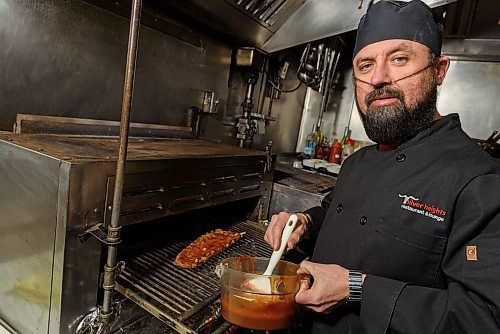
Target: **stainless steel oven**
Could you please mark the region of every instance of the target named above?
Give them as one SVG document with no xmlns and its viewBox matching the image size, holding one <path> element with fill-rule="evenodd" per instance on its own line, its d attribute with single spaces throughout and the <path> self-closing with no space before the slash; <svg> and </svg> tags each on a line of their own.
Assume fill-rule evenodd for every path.
<svg viewBox="0 0 500 334">
<path fill-rule="evenodd" d="M 129 141 L 120 219 L 123 240 L 118 247 L 118 259 L 123 266 L 118 278 L 114 302 L 138 306 L 174 332 L 197 333 L 207 329 L 205 325 L 218 318 L 219 284 L 213 267 L 222 258 L 235 254 L 268 256 L 272 250 L 263 241 L 264 227 L 258 222 L 267 215 L 273 172 L 272 159 L 268 153 L 190 139 L 131 139 Z M 110 222 L 115 176 L 116 153 L 118 144 L 117 138 L 38 134 L 1 133 L 0 141 L 0 318 L 20 333 L 74 333 L 88 315 L 95 311 L 102 299 L 102 278 L 106 249 L 104 232 Z M 198 236 L 216 228 L 247 232 L 245 236 L 227 250 L 198 268 L 185 269 L 174 266 L 172 262 L 178 252 Z M 122 310 L 118 317 L 125 323 L 136 316 Z"/>
</svg>

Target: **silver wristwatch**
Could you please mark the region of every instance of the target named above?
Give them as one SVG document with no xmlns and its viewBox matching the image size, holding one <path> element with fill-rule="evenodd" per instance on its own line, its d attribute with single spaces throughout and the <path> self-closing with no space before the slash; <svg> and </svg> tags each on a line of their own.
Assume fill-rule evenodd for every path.
<svg viewBox="0 0 500 334">
<path fill-rule="evenodd" d="M 362 273 L 359 271 L 353 270 L 349 270 L 349 282 L 348 280 L 349 287 L 349 291 L 348 300 L 346 300 L 350 303 L 357 303 L 361 302 L 362 294 Z"/>
</svg>

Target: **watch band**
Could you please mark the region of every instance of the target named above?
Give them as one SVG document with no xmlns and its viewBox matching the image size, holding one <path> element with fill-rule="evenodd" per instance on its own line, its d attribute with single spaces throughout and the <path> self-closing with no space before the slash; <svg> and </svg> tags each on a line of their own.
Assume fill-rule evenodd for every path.
<svg viewBox="0 0 500 334">
<path fill-rule="evenodd" d="M 349 270 L 349 289 L 348 302 L 351 303 L 357 303 L 361 302 L 362 294 L 362 273 L 359 271 L 353 270 Z"/>
</svg>

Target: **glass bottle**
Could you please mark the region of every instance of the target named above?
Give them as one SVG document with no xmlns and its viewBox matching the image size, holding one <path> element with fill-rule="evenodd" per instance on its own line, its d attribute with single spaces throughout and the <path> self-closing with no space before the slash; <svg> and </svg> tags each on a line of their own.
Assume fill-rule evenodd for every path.
<svg viewBox="0 0 500 334">
<path fill-rule="evenodd" d="M 339 143 L 337 139 L 334 139 L 334 141 L 332 144 L 329 156 L 329 162 L 333 163 L 340 164 L 342 151 L 342 147 L 340 143 Z"/>
<path fill-rule="evenodd" d="M 322 141 L 323 153 L 322 159 L 328 161 L 329 159 L 330 152 L 331 150 L 328 139 L 326 136 L 324 136 Z"/>
<path fill-rule="evenodd" d="M 306 140 L 304 151 L 304 153 L 305 157 L 309 159 L 314 157 L 315 147 L 314 139 L 313 137 L 313 133 L 311 133 L 307 135 Z"/>
</svg>

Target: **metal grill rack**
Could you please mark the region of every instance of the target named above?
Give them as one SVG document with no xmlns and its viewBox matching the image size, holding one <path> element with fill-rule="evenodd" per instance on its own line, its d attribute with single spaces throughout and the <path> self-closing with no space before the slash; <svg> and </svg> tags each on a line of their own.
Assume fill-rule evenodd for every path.
<svg viewBox="0 0 500 334">
<path fill-rule="evenodd" d="M 269 257 L 273 250 L 263 240 L 264 231 L 253 222 L 242 222 L 223 228 L 237 232 L 245 232 L 244 236 L 233 245 L 223 252 L 213 257 L 201 266 L 191 269 L 187 269 L 175 266 L 173 263 L 177 254 L 200 234 L 190 235 L 162 247 L 147 250 L 136 255 L 126 259 L 126 267 L 119 276 L 116 290 L 180 333 L 197 333 L 196 328 L 191 328 L 189 319 L 218 300 L 220 296 L 220 281 L 215 272 L 216 265 L 222 260 L 228 257 L 245 255 Z"/>
</svg>

